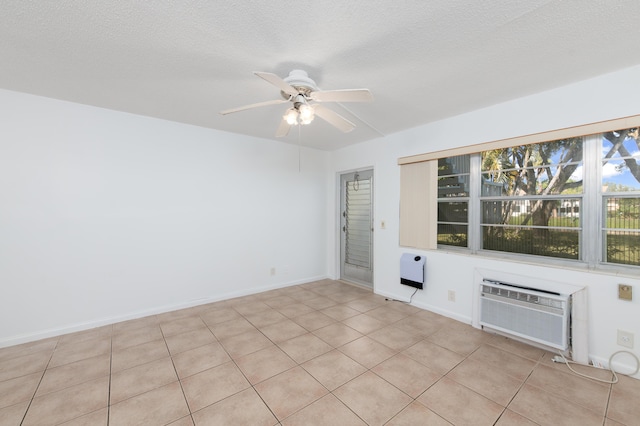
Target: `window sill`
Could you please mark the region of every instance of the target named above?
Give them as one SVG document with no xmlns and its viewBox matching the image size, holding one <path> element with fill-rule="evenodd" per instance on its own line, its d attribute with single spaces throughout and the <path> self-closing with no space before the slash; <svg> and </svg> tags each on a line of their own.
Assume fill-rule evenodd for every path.
<svg viewBox="0 0 640 426">
<path fill-rule="evenodd" d="M 463 256 L 482 258 L 499 261 L 503 261 L 533 266 L 577 270 L 575 271 L 597 273 L 605 275 L 612 275 L 637 279 L 640 274 L 640 267 L 629 265 L 615 265 L 598 263 L 597 265 L 591 265 L 584 261 L 568 260 L 544 257 L 543 259 L 526 255 L 516 254 L 501 252 L 496 252 L 485 250 L 474 252 L 471 249 L 452 246 L 439 246 L 434 251 Z"/>
</svg>

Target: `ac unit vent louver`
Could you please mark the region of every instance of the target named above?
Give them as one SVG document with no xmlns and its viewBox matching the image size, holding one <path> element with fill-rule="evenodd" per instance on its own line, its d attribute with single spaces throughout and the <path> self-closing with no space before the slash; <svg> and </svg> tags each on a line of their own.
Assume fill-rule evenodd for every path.
<svg viewBox="0 0 640 426">
<path fill-rule="evenodd" d="M 569 328 L 570 296 L 533 289 L 492 280 L 485 279 L 481 285 L 480 322 L 482 326 L 565 351 L 569 345 Z"/>
</svg>

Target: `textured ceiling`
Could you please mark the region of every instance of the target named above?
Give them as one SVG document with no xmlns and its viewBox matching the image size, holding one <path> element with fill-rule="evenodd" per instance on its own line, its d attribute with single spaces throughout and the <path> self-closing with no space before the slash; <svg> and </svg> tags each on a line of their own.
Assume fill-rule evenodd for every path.
<svg viewBox="0 0 640 426">
<path fill-rule="evenodd" d="M 253 75 L 253 71 L 266 71 L 285 77 L 292 69 L 305 69 L 321 89 L 370 88 L 376 99 L 371 103 L 330 104 L 326 104 L 358 125 L 354 131 L 345 135 L 319 119 L 301 129 L 301 144 L 331 150 L 447 117 L 638 64 L 640 2 L 636 0 L 419 0 L 283 1 L 263 0 L 241 1 L 193 1 L 3 0 L 0 15 L 0 88 L 7 89 L 254 136 L 272 138 L 287 105 L 274 105 L 224 116 L 217 113 L 225 109 L 279 98 L 278 89 Z M 295 129 L 283 141 L 295 143 L 299 140 Z"/>
</svg>

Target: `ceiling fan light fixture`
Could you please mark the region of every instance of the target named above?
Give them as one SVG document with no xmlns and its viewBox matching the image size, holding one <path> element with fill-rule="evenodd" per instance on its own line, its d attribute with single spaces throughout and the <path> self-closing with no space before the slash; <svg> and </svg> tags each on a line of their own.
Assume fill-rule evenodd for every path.
<svg viewBox="0 0 640 426">
<path fill-rule="evenodd" d="M 297 124 L 298 118 L 298 111 L 294 108 L 290 108 L 283 117 L 289 125 L 293 125 Z"/>
<path fill-rule="evenodd" d="M 301 106 L 300 104 L 299 110 L 300 116 L 299 116 L 301 124 L 305 124 L 303 125 L 309 124 L 313 121 L 314 117 L 314 110 L 310 105 L 306 104 L 302 104 Z"/>
</svg>

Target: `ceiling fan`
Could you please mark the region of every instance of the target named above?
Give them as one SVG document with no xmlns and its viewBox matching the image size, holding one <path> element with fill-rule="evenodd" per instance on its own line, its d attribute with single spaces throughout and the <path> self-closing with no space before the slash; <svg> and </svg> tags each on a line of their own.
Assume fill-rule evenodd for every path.
<svg viewBox="0 0 640 426">
<path fill-rule="evenodd" d="M 367 89 L 319 90 L 315 82 L 302 70 L 293 70 L 284 79 L 274 74 L 265 72 L 254 72 L 254 74 L 280 89 L 280 93 L 283 99 L 279 99 L 252 104 L 221 111 L 220 114 L 224 115 L 259 107 L 291 102 L 292 106 L 287 110 L 276 132 L 276 137 L 283 137 L 287 135 L 291 127 L 296 124 L 303 125 L 310 124 L 316 115 L 345 133 L 355 129 L 355 124 L 332 110 L 320 104 L 322 102 L 369 102 L 373 100 L 373 94 Z"/>
</svg>

